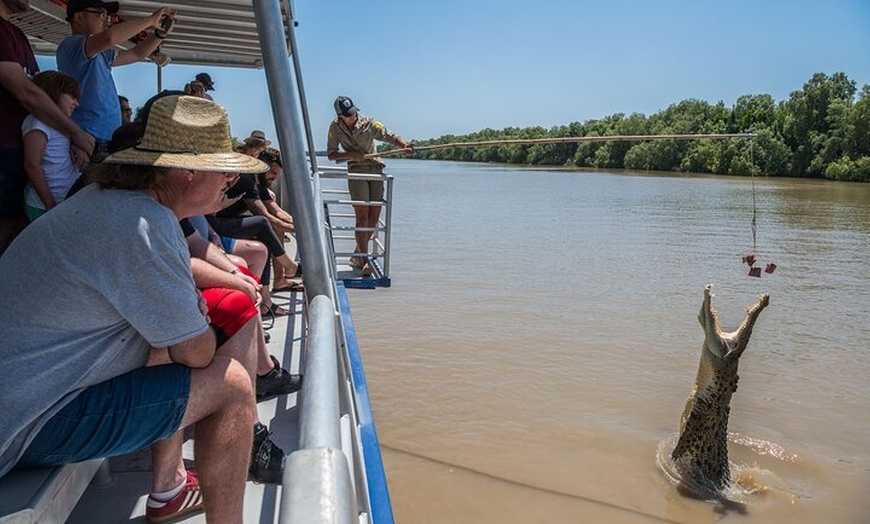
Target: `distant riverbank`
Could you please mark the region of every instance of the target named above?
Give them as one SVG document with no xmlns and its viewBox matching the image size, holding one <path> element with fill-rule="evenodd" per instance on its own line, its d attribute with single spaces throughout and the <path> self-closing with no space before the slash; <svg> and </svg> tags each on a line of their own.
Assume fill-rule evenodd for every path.
<svg viewBox="0 0 870 524">
<path fill-rule="evenodd" d="M 652 115 L 618 113 L 601 119 L 576 122 L 548 129 L 542 127 L 487 129 L 464 135 L 445 135 L 439 138 L 415 141 L 418 146 L 486 141 L 595 136 L 730 133 L 752 132 L 756 138 L 700 141 L 594 142 L 525 145 L 499 145 L 469 148 L 462 147 L 418 152 L 413 158 L 545 166 L 570 166 L 583 168 L 612 169 L 807 178 L 822 178 L 845 181 L 870 181 L 870 84 L 860 90 L 844 73 L 816 73 L 801 89 L 793 92 L 788 100 L 777 102 L 767 94 L 740 96 L 733 107 L 692 99 L 684 100 Z"/>
</svg>

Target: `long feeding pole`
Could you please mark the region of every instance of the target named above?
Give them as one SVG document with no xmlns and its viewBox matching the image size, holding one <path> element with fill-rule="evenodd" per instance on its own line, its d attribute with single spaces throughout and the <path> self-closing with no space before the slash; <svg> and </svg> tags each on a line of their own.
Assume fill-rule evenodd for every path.
<svg viewBox="0 0 870 524">
<path fill-rule="evenodd" d="M 753 138 L 757 135 L 750 133 L 725 133 L 723 134 L 679 134 L 657 135 L 624 135 L 602 136 L 564 137 L 523 139 L 511 139 L 469 142 L 460 142 L 414 147 L 414 151 L 428 151 L 446 149 L 486 147 L 491 146 L 550 144 L 587 142 L 640 141 L 667 140 L 699 140 L 745 138 Z M 364 155 L 367 158 L 408 153 L 403 149 L 393 149 L 376 153 Z"/>
</svg>

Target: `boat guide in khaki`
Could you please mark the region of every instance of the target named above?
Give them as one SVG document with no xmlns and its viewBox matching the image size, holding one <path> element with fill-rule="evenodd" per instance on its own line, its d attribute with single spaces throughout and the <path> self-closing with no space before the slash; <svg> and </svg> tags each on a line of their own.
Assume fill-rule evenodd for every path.
<svg viewBox="0 0 870 524">
<path fill-rule="evenodd" d="M 726 333 L 721 330 L 717 313 L 712 306 L 712 284 L 705 286 L 703 303 L 698 318 L 705 334 L 696 381 L 686 404 L 681 420 L 679 437 L 671 456 L 680 478 L 681 491 L 700 498 L 723 500 L 722 491 L 731 484 L 730 468 L 727 445 L 730 403 L 733 393 L 737 390 L 739 360 L 747 346 L 755 323 L 760 313 L 770 303 L 768 294 L 760 295 L 757 301 L 746 309 L 744 319 L 735 332 Z"/>
</svg>

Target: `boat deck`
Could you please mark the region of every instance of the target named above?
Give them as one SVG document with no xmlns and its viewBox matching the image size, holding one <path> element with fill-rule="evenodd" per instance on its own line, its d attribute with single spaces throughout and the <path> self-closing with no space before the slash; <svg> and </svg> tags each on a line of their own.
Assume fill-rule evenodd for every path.
<svg viewBox="0 0 870 524">
<path fill-rule="evenodd" d="M 274 320 L 268 349 L 291 371 L 306 370 L 303 392 L 259 404 L 260 420 L 271 428 L 273 440 L 290 456 L 284 487 L 247 484 L 245 523 L 320 521 L 325 511 L 340 516 L 343 522 L 393 523 L 389 495 L 345 288 L 387 286 L 389 263 L 385 258 L 385 271 L 372 280 L 343 267 L 350 275 L 337 278 L 331 266 L 330 238 L 326 237 L 318 175 L 311 179 L 315 148 L 303 145 L 311 137 L 294 32 L 296 23 L 290 2 L 233 0 L 210 2 L 185 0 L 175 5 L 182 14 L 171 38 L 151 60 L 165 65 L 167 55 L 175 64 L 264 68 L 266 84 L 279 133 L 275 146 L 281 150 L 286 163 L 276 190 L 284 209 L 293 209 L 297 224 L 296 235 L 307 248 L 302 254 L 307 273 L 307 294 L 279 294 L 275 301 L 296 311 L 295 315 Z M 102 524 L 142 520 L 151 481 L 150 457 L 146 451 L 110 460 L 111 474 L 103 466 L 83 496 L 79 495 L 100 462 L 46 469 L 28 480 L 27 500 L 8 485 L 21 479 L 7 477 L 0 493 L 14 504 L 0 510 L 1 522 L 62 522 L 75 501 L 79 501 L 67 522 Z M 59 0 L 31 0 L 32 9 L 11 19 L 25 31 L 37 55 L 55 55 L 56 46 L 69 32 L 64 6 L 67 2 Z M 162 5 L 144 0 L 126 3 L 118 13 L 123 17 L 143 17 Z M 204 516 L 196 515 L 179 522 L 205 522 Z M 283 495 L 285 512 L 280 520 L 277 511 Z M 192 458 L 192 443 L 185 444 L 185 457 Z M 299 94 L 299 100 L 287 95 L 287 88 Z M 158 91 L 161 74 L 157 67 Z"/>
<path fill-rule="evenodd" d="M 145 504 L 151 488 L 151 465 L 150 452 L 146 449 L 135 453 L 110 459 L 111 481 L 103 485 L 97 485 L 99 475 L 89 487 L 67 520 L 67 524 L 78 524 L 144 522 Z M 306 331 L 303 293 L 284 292 L 271 295 L 274 302 L 296 313 L 288 316 L 264 320 L 264 327 L 272 327 L 266 332 L 270 334 L 269 350 L 290 372 L 299 373 Z M 272 438 L 288 455 L 297 449 L 299 427 L 296 393 L 258 403 L 259 419 L 272 430 Z M 245 523 L 277 523 L 280 501 L 281 486 L 248 482 L 245 497 Z M 200 512 L 174 521 L 193 524 L 206 522 L 204 513 Z M 193 440 L 187 440 L 184 447 L 185 459 L 193 460 Z"/>
</svg>

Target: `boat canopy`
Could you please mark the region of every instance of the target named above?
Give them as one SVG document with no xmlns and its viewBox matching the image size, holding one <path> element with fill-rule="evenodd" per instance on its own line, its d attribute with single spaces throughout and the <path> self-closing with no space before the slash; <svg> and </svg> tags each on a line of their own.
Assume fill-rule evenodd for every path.
<svg viewBox="0 0 870 524">
<path fill-rule="evenodd" d="M 172 63 L 194 65 L 210 65 L 228 67 L 259 68 L 265 67 L 258 34 L 252 0 L 211 0 L 207 2 L 190 0 L 172 0 L 168 2 L 159 2 L 139 0 L 123 0 L 118 14 L 121 19 L 146 17 L 161 7 L 168 6 L 178 10 L 179 16 L 171 37 L 161 45 L 160 52 L 171 57 Z M 36 54 L 54 56 L 57 46 L 63 38 L 70 34 L 70 27 L 66 19 L 66 0 L 31 0 L 31 11 L 10 17 L 10 21 L 20 27 L 28 37 Z M 289 0 L 280 0 L 281 16 L 286 35 L 291 21 Z M 133 47 L 132 42 L 122 47 Z"/>
</svg>

